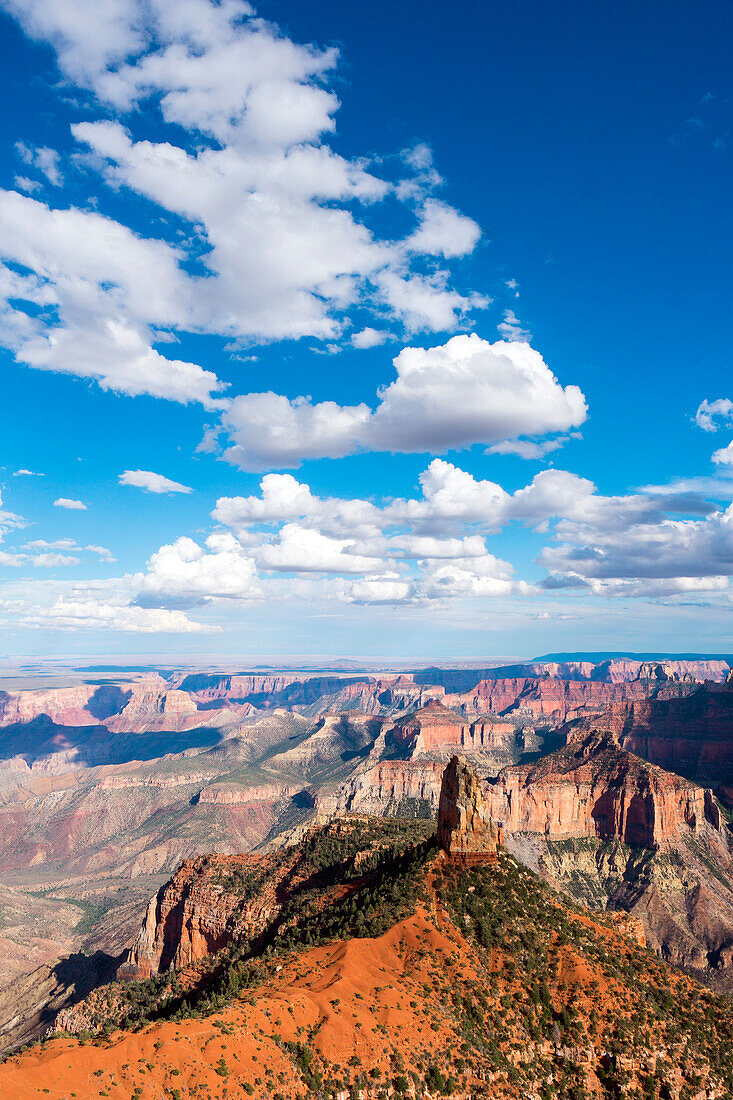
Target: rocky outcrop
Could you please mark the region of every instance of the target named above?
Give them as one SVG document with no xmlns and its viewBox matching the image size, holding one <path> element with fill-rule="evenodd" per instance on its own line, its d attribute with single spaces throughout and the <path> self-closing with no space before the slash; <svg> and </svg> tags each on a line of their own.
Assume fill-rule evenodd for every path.
<svg viewBox="0 0 733 1100">
<path fill-rule="evenodd" d="M 149 730 L 184 730 L 201 723 L 202 717 L 194 700 L 185 692 L 174 690 L 149 690 L 147 691 L 136 691 L 120 713 L 109 720 L 106 725 L 113 732 L 134 732 L 142 729 Z"/>
<path fill-rule="evenodd" d="M 499 831 L 491 817 L 489 805 L 484 795 L 480 779 L 461 756 L 453 756 L 443 775 L 438 814 L 437 838 L 439 846 L 448 857 L 467 862 L 495 857 L 500 840 Z"/>
<path fill-rule="evenodd" d="M 18 723 L 29 722 L 41 715 L 47 716 L 51 721 L 60 725 L 79 727 L 96 724 L 119 712 L 131 696 L 131 689 L 123 685 L 108 684 L 99 686 L 85 685 L 65 688 L 8 692 L 0 692 L 0 726 L 4 727 Z"/>
<path fill-rule="evenodd" d="M 69 1010 L 98 986 L 113 980 L 119 960 L 103 952 L 97 952 L 93 955 L 79 953 L 64 957 L 53 965 L 43 965 L 0 991 L 0 1051 L 12 1049 L 37 1040 L 54 1027 L 59 1014 Z"/>
<path fill-rule="evenodd" d="M 505 768 L 487 791 L 492 816 L 503 823 L 506 832 L 539 833 L 551 839 L 594 837 L 606 840 L 615 839 L 636 847 L 655 848 L 678 835 L 701 832 L 706 825 L 720 830 L 720 816 L 711 793 L 678 776 L 652 766 L 620 748 L 607 733 L 592 731 L 581 741 L 572 743 L 533 764 Z"/>
<path fill-rule="evenodd" d="M 299 841 L 270 855 L 210 855 L 184 861 L 173 876 L 149 902 L 142 924 L 118 971 L 118 980 L 146 978 L 171 969 L 187 969 L 233 942 L 259 949 L 287 930 L 287 920 L 298 922 L 297 910 L 285 919 L 282 912 L 289 899 L 303 889 L 317 892 L 318 905 L 333 898 L 333 884 L 327 879 L 319 882 L 318 861 L 314 865 L 312 850 L 322 854 L 340 846 L 348 853 L 341 871 L 350 865 L 352 880 L 361 879 L 373 855 L 391 850 L 395 832 L 394 825 L 381 825 L 365 817 L 350 815 L 316 825 L 301 834 Z M 422 840 L 432 832 L 428 823 L 401 823 L 395 831 L 407 834 L 406 846 L 412 837 Z M 361 846 L 351 838 L 364 836 Z"/>
<path fill-rule="evenodd" d="M 172 967 L 179 968 L 191 965 L 222 948 L 235 937 L 252 937 L 263 929 L 276 910 L 274 892 L 255 890 L 255 883 L 264 879 L 272 867 L 272 857 L 211 855 L 183 862 L 175 874 L 150 901 L 140 930 L 118 972 L 119 979 L 145 978 Z"/>
<path fill-rule="evenodd" d="M 361 771 L 334 790 L 319 791 L 316 797 L 316 811 L 322 815 L 353 813 L 402 816 L 432 816 L 437 808 L 444 767 L 442 762 L 424 759 L 412 761 L 388 759 L 379 761 Z"/>
<path fill-rule="evenodd" d="M 457 714 L 437 701 L 431 701 L 427 705 L 396 721 L 390 732 L 394 742 L 408 750 L 412 757 L 437 751 L 444 752 L 458 749 L 462 752 L 482 752 L 506 749 L 509 743 L 514 744 L 516 729 L 513 723 L 488 718 L 469 723 L 461 719 Z"/>
<path fill-rule="evenodd" d="M 688 683 L 663 685 L 653 698 L 612 706 L 591 724 L 609 731 L 619 746 L 659 766 L 676 772 L 705 786 L 725 787 L 733 782 L 733 683 L 696 685 Z M 566 731 L 569 740 L 581 740 L 586 736 L 591 723 L 581 722 Z"/>
<path fill-rule="evenodd" d="M 692 681 L 676 680 L 663 674 L 629 681 L 609 682 L 586 679 L 563 679 L 546 675 L 480 680 L 470 691 L 446 694 L 442 700 L 445 706 L 466 717 L 490 715 L 502 717 L 515 722 L 523 720 L 544 727 L 553 727 L 582 716 L 599 714 L 605 709 L 635 701 L 644 701 L 654 696 L 665 686 L 669 692 L 671 684 L 679 695 L 691 689 Z"/>
</svg>

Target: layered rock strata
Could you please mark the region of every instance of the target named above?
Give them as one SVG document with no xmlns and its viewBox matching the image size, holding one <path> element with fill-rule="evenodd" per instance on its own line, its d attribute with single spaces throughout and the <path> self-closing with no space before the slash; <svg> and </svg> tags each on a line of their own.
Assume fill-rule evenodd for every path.
<svg viewBox="0 0 733 1100">
<path fill-rule="evenodd" d="M 150 901 L 140 930 L 118 972 L 118 979 L 145 978 L 172 967 L 179 968 L 191 965 L 222 948 L 235 937 L 248 938 L 258 934 L 271 918 L 277 907 L 274 891 L 255 889 L 255 884 L 265 879 L 272 866 L 271 857 L 211 855 L 183 862 L 175 874 Z M 236 884 L 236 889 L 227 887 Z"/>
<path fill-rule="evenodd" d="M 437 838 L 439 846 L 448 857 L 466 862 L 495 858 L 500 839 L 500 832 L 491 817 L 489 805 L 484 795 L 481 782 L 476 774 L 461 756 L 453 756 L 443 775 L 438 814 Z"/>
<path fill-rule="evenodd" d="M 706 824 L 720 831 L 720 814 L 711 792 L 669 772 L 664 772 L 620 748 L 608 733 L 593 731 L 583 741 L 571 743 L 534 764 L 513 766 L 504 769 L 487 789 L 488 802 L 493 819 L 503 822 L 506 832 L 538 833 L 555 840 L 586 837 L 620 840 L 632 846 L 654 849 L 679 834 L 700 833 Z"/>
<path fill-rule="evenodd" d="M 653 763 L 707 785 L 724 786 L 733 784 L 733 683 L 692 685 L 680 696 L 673 687 L 663 688 L 654 698 L 622 703 L 609 709 L 596 723 L 609 731 L 620 746 Z M 582 739 L 587 733 L 588 723 L 581 723 L 567 731 L 569 739 Z"/>
</svg>

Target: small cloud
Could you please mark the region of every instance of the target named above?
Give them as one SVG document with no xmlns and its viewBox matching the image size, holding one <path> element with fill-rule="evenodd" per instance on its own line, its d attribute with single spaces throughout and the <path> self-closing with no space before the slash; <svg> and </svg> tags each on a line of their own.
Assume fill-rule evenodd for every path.
<svg viewBox="0 0 733 1100">
<path fill-rule="evenodd" d="M 588 581 L 576 574 L 570 573 L 568 574 L 551 574 L 539 582 L 539 587 L 544 590 L 551 591 L 570 589 L 585 588 L 589 587 Z"/>
<path fill-rule="evenodd" d="M 19 567 L 27 561 L 26 555 L 11 553 L 0 550 L 0 566 L 13 567 Z"/>
<path fill-rule="evenodd" d="M 402 155 L 403 160 L 414 169 L 421 171 L 431 168 L 433 165 L 433 157 L 431 147 L 425 143 L 418 143 L 412 148 L 403 150 Z"/>
<path fill-rule="evenodd" d="M 16 176 L 14 179 L 14 184 L 17 189 L 26 193 L 31 194 L 41 189 L 42 185 L 39 181 L 33 180 L 27 177 L 21 176 Z"/>
<path fill-rule="evenodd" d="M 696 412 L 694 420 L 699 427 L 708 432 L 714 432 L 725 426 L 733 425 L 733 400 L 725 398 L 720 398 L 712 401 L 703 400 Z"/>
<path fill-rule="evenodd" d="M 14 471 L 12 476 L 17 477 L 25 476 L 32 477 L 41 477 L 46 476 L 42 473 L 23 468 Z"/>
<path fill-rule="evenodd" d="M 157 494 L 184 493 L 192 493 L 191 488 L 157 473 L 138 469 L 134 471 L 128 470 L 119 475 L 119 484 L 141 488 L 145 492 Z"/>
<path fill-rule="evenodd" d="M 112 554 L 110 550 L 106 547 L 92 544 L 84 547 L 84 550 L 88 552 L 97 554 L 101 560 L 107 563 L 114 563 L 117 559 Z"/>
<path fill-rule="evenodd" d="M 570 436 L 564 436 L 542 442 L 536 442 L 524 440 L 515 440 L 503 441 L 487 449 L 488 454 L 515 455 L 524 459 L 540 459 L 552 452 L 561 448 Z M 573 433 L 574 438 L 578 433 Z"/>
<path fill-rule="evenodd" d="M 87 510 L 87 505 L 79 500 L 61 497 L 53 502 L 54 506 L 69 510 Z"/>
<path fill-rule="evenodd" d="M 81 564 L 79 557 L 52 552 L 35 555 L 31 560 L 32 564 L 35 568 L 42 567 L 46 567 L 50 568 L 74 566 Z"/>
<path fill-rule="evenodd" d="M 364 329 L 351 335 L 351 343 L 354 348 L 362 350 L 372 348 L 381 345 L 387 340 L 388 336 L 386 332 L 377 330 L 366 326 Z"/>
<path fill-rule="evenodd" d="M 729 466 L 733 467 L 733 440 L 727 447 L 721 448 L 715 451 L 712 456 L 712 461 L 716 464 Z"/>
<path fill-rule="evenodd" d="M 221 452 L 221 445 L 218 439 L 222 433 L 223 429 L 221 425 L 206 425 L 203 437 L 201 441 L 195 449 L 196 453 L 202 453 L 206 454 L 217 453 Z"/>
<path fill-rule="evenodd" d="M 74 550 L 78 549 L 74 539 L 66 539 L 48 541 L 44 539 L 33 540 L 25 544 L 27 548 L 49 550 Z"/>
<path fill-rule="evenodd" d="M 521 323 L 512 310 L 508 309 L 504 311 L 504 320 L 497 325 L 497 329 L 504 339 L 514 342 L 521 341 L 528 342 L 531 336 L 529 330 L 523 327 Z"/>
<path fill-rule="evenodd" d="M 59 155 L 57 151 L 48 147 L 38 147 L 34 149 L 22 142 L 16 143 L 16 149 L 23 162 L 29 166 L 35 168 L 42 173 L 53 186 L 60 186 L 63 182 L 63 177 L 59 168 Z"/>
</svg>

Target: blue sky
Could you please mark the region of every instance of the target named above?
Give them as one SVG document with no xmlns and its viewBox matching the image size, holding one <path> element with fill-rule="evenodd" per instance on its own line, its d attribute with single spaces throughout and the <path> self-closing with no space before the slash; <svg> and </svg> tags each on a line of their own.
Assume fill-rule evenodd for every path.
<svg viewBox="0 0 733 1100">
<path fill-rule="evenodd" d="M 367 16 L 355 5 L 145 0 L 1 0 L 0 337 L 5 412 L 0 477 L 0 634 L 5 655 L 142 654 L 448 656 L 527 655 L 559 649 L 730 651 L 733 550 L 733 385 L 729 305 L 733 275 L 729 208 L 732 128 L 729 5 L 705 3 L 452 5 L 373 3 Z"/>
</svg>

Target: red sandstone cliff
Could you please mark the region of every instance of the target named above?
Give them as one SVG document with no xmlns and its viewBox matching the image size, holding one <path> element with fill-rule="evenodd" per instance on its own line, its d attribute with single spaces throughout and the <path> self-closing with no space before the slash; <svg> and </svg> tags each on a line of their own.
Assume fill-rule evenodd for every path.
<svg viewBox="0 0 733 1100">
<path fill-rule="evenodd" d="M 424 707 L 396 721 L 391 731 L 391 735 L 395 742 L 409 751 L 411 755 L 441 751 L 458 750 L 465 752 L 505 749 L 508 739 L 514 740 L 516 730 L 513 723 L 488 718 L 470 723 L 463 720 L 453 711 L 435 701 L 431 701 Z"/>
<path fill-rule="evenodd" d="M 611 683 L 583 680 L 566 680 L 549 677 L 535 678 L 524 677 L 515 679 L 481 680 L 469 694 L 446 697 L 446 702 L 467 714 L 491 713 L 508 716 L 523 714 L 534 720 L 546 720 L 555 726 L 587 713 L 598 713 L 609 707 L 630 702 L 646 700 L 660 689 L 662 681 L 654 679 L 641 679 Z M 691 690 L 680 686 L 676 691 Z"/>
<path fill-rule="evenodd" d="M 678 776 L 654 767 L 620 748 L 607 734 L 591 732 L 581 741 L 571 743 L 534 764 L 512 766 L 504 769 L 486 791 L 492 817 L 503 823 L 506 832 L 538 833 L 553 839 L 596 837 L 603 840 L 618 839 L 632 846 L 654 848 L 679 834 L 702 831 L 706 824 L 719 831 L 721 827 L 720 816 L 711 793 Z"/>
<path fill-rule="evenodd" d="M 679 694 L 674 685 L 661 689 L 655 698 L 614 705 L 596 723 L 610 731 L 620 746 L 658 765 L 707 784 L 724 787 L 733 783 L 733 683 L 686 686 L 685 694 Z M 588 723 L 581 723 L 567 732 L 570 739 L 585 737 Z"/>
<path fill-rule="evenodd" d="M 142 926 L 119 972 L 120 978 L 145 978 L 171 967 L 188 966 L 217 951 L 236 937 L 252 937 L 263 929 L 277 909 L 274 890 L 260 888 L 273 868 L 273 857 L 245 855 L 237 856 L 211 855 L 184 861 L 174 875 L 150 901 Z M 246 887 L 247 881 L 252 883 L 251 890 Z"/>
<path fill-rule="evenodd" d="M 443 774 L 437 821 L 437 844 L 449 858 L 470 862 L 495 857 L 500 840 L 500 833 L 490 814 L 490 808 L 477 775 L 461 756 L 453 756 Z"/>
</svg>

